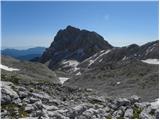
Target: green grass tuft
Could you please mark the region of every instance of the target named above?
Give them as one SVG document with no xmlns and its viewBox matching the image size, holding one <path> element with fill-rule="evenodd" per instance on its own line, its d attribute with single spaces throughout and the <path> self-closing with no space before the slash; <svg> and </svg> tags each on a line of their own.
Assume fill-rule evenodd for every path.
<svg viewBox="0 0 160 120">
<path fill-rule="evenodd" d="M 142 109 L 137 107 L 134 107 L 133 110 L 133 119 L 139 119 L 139 116 L 142 111 Z"/>
</svg>

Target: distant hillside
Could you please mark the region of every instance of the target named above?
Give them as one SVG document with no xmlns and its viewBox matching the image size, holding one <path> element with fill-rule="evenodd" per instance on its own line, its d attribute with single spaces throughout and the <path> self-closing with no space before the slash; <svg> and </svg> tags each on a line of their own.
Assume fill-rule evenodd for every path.
<svg viewBox="0 0 160 120">
<path fill-rule="evenodd" d="M 12 72 L 1 69 L 1 75 L 2 79 L 6 81 L 10 81 L 15 83 L 15 82 L 19 84 L 32 83 L 38 82 L 38 83 L 42 82 L 43 84 L 44 82 L 51 83 L 59 83 L 59 80 L 55 73 L 51 70 L 47 68 L 48 67 L 40 63 L 26 61 L 14 59 L 15 58 L 4 56 L 2 54 L 1 59 L 1 63 L 4 67 L 6 66 L 10 68 L 16 68 L 16 70 Z"/>
<path fill-rule="evenodd" d="M 5 49 L 1 51 L 1 53 L 2 55 L 14 57 L 14 58 L 22 60 L 30 60 L 36 57 L 40 57 L 45 50 L 45 47 L 34 47 L 36 48 L 31 48 L 24 50 L 10 49 Z"/>
</svg>

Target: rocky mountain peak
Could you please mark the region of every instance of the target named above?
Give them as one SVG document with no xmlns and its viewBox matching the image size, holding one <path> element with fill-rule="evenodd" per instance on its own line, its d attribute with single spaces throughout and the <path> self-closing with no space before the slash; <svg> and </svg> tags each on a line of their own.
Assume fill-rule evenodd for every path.
<svg viewBox="0 0 160 120">
<path fill-rule="evenodd" d="M 40 59 L 40 62 L 45 63 L 49 61 L 49 67 L 51 68 L 55 67 L 54 65 L 63 60 L 68 59 L 76 60 L 80 62 L 98 52 L 102 50 L 112 49 L 111 48 L 113 47 L 108 42 L 104 40 L 104 38 L 95 32 L 93 32 L 86 30 L 81 30 L 78 28 L 73 27 L 69 25 L 65 29 L 61 30 L 60 29 L 55 37 L 53 42 L 52 42 L 50 47 L 45 51 Z"/>
<path fill-rule="evenodd" d="M 80 32 L 80 29 L 70 26 L 67 26 L 66 28 L 62 30 L 62 29 L 58 31 L 56 36 L 55 36 L 54 40 L 51 45 L 50 47 L 56 47 L 58 50 L 59 46 L 57 48 L 57 44 L 63 44 L 61 43 L 65 44 L 69 44 L 70 41 L 74 41 Z M 64 47 L 63 45 L 62 47 Z"/>
</svg>

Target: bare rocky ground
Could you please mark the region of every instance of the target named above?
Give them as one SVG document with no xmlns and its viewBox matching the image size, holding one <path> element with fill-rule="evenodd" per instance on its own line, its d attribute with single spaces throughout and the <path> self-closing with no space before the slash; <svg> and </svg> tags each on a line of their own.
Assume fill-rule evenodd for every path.
<svg viewBox="0 0 160 120">
<path fill-rule="evenodd" d="M 117 62 L 109 63 L 104 63 L 106 62 L 101 63 L 97 63 L 98 65 L 92 66 L 89 68 L 85 67 L 84 70 L 83 68 L 78 66 L 80 69 L 76 71 L 75 75 L 70 79 L 64 83 L 64 85 L 69 86 L 76 86 L 82 88 L 90 88 L 98 92 L 102 95 L 113 97 L 113 98 L 124 97 L 126 98 L 131 96 L 132 95 L 136 95 L 140 96 L 143 101 L 148 101 L 153 100 L 159 97 L 159 73 L 158 68 L 159 70 L 159 65 L 157 64 L 151 64 L 143 63 L 142 61 L 133 59 L 134 60 L 125 60 Z M 80 75 L 76 75 L 77 73 L 81 73 Z M 93 63 L 93 65 L 96 64 L 96 63 Z"/>
<path fill-rule="evenodd" d="M 90 89 L 84 89 L 67 87 L 60 84 L 48 83 L 37 83 L 18 85 L 11 83 L 13 82 L 3 81 L 2 79 L 1 90 L 2 94 L 1 97 L 1 118 L 39 118 L 65 119 L 69 118 L 76 119 L 88 119 L 99 118 L 103 119 L 120 118 L 131 119 L 135 118 L 152 119 L 158 119 L 159 117 L 158 101 L 148 102 L 141 102 L 141 99 L 137 96 L 134 95 L 129 98 L 122 98 L 112 99 L 105 96 L 99 96 Z"/>
</svg>

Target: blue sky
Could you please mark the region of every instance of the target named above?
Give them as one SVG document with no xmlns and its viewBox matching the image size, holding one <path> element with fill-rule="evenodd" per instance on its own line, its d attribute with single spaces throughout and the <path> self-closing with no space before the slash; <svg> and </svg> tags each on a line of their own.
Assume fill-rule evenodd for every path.
<svg viewBox="0 0 160 120">
<path fill-rule="evenodd" d="M 115 46 L 121 46 L 128 45 L 134 43 L 140 44 L 140 45 L 150 41 L 158 40 L 158 2 L 114 2 L 80 2 L 56 2 L 52 1 L 48 2 L 35 2 L 31 1 L 25 2 L 13 2 L 2 2 L 2 23 L 2 47 L 19 48 L 27 48 L 37 46 L 43 46 L 48 47 L 53 40 L 55 36 L 59 29 L 64 29 L 67 25 L 71 25 L 77 27 L 81 29 L 85 29 L 96 32 L 103 36 L 108 42 Z"/>
</svg>

